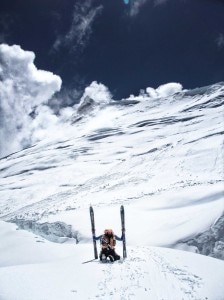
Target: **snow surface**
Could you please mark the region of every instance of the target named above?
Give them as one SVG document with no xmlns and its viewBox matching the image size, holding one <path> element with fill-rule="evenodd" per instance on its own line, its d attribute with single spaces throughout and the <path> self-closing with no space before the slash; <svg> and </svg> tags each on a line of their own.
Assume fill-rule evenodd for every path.
<svg viewBox="0 0 224 300">
<path fill-rule="evenodd" d="M 208 229 L 224 212 L 223 173 L 224 158 L 223 153 L 223 84 L 209 87 L 203 94 L 190 92 L 177 93 L 166 98 L 152 98 L 142 97 L 142 101 L 132 104 L 130 100 L 99 105 L 90 105 L 84 114 L 74 113 L 71 126 L 73 130 L 65 131 L 63 136 L 46 139 L 30 148 L 1 159 L 0 164 L 1 175 L 0 194 L 1 199 L 0 206 L 2 220 L 15 222 L 19 225 L 34 230 L 35 224 L 62 222 L 72 227 L 72 232 L 76 232 L 81 241 L 89 237 L 89 224 L 88 208 L 90 203 L 96 208 L 97 230 L 101 232 L 105 226 L 110 226 L 120 233 L 119 216 L 118 211 L 121 204 L 125 205 L 127 216 L 127 228 L 131 234 L 127 237 L 129 244 L 169 246 L 192 237 Z M 143 240 L 141 233 L 143 227 L 145 234 Z M 27 219 L 31 222 L 27 226 Z"/>
<path fill-rule="evenodd" d="M 137 246 L 128 248 L 128 257 L 125 261 L 103 264 L 95 261 L 84 264 L 92 255 L 92 250 L 89 244 L 59 244 L 50 242 L 25 231 L 16 230 L 16 225 L 0 222 L 0 238 L 3 242 L 0 246 L 0 299 L 30 299 L 34 300 L 47 299 L 120 299 L 124 300 L 131 299 L 162 299 L 166 300 L 181 299 L 208 299 L 220 300 L 224 299 L 224 262 L 218 260 L 195 254 L 163 248 Z"/>
<path fill-rule="evenodd" d="M 223 237 L 224 187 L 224 151 L 223 135 L 224 113 L 223 109 L 224 87 L 222 83 L 190 91 L 182 90 L 181 84 L 171 83 L 154 90 L 150 88 L 136 97 L 115 101 L 106 87 L 94 81 L 85 91 L 79 105 L 66 109 L 58 117 L 40 100 L 41 109 L 30 106 L 25 120 L 32 120 L 32 133 L 26 126 L 29 122 L 22 123 L 22 133 L 29 132 L 30 137 L 38 136 L 35 144 L 0 160 L 0 299 L 7 300 L 22 299 L 201 299 L 224 299 L 224 266 L 221 260 L 181 251 L 159 247 L 170 247 L 199 252 L 195 244 L 187 245 L 187 241 L 218 226 L 220 234 L 213 237 L 213 244 L 217 242 L 216 251 L 222 251 Z M 128 257 L 125 261 L 103 265 L 96 261 L 86 264 L 81 263 L 93 257 L 89 213 L 89 204 L 94 207 L 96 223 L 96 235 L 101 234 L 105 227 L 112 227 L 116 234 L 120 235 L 119 205 L 125 205 Z M 17 82 L 18 76 L 9 84 L 13 91 L 19 87 L 19 99 L 33 99 L 25 80 Z M 60 80 L 52 74 L 44 73 L 49 80 L 45 85 L 43 76 L 41 86 L 51 94 L 59 88 Z M 31 63 L 33 75 L 40 72 L 33 65 L 34 57 L 18 48 L 13 49 L 21 54 L 18 59 L 22 60 L 22 71 Z M 32 80 L 40 96 L 40 82 Z M 10 92 L 5 85 L 4 96 L 10 98 Z M 17 57 L 13 51 L 8 58 L 16 61 Z M 121 246 L 118 242 L 117 252 L 122 253 Z M 21 108 L 19 104 L 20 115 L 27 114 Z M 8 134 L 7 150 L 12 135 Z M 3 77 L 9 83 L 6 71 Z M 16 125 L 13 137 L 20 127 Z M 206 254 L 213 255 L 213 248 Z M 14 114 L 18 117 L 19 113 L 15 110 Z M 34 110 L 31 118 L 30 109 Z"/>
</svg>

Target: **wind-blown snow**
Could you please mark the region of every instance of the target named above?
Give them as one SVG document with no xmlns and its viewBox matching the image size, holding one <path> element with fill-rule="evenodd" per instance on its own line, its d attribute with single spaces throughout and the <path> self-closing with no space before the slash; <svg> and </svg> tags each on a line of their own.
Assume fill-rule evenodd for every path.
<svg viewBox="0 0 224 300">
<path fill-rule="evenodd" d="M 146 88 L 146 91 L 149 96 L 153 98 L 164 97 L 172 96 L 174 94 L 182 91 L 183 88 L 181 84 L 179 83 L 169 83 L 160 86 L 156 89 L 154 89 L 150 87 Z"/>
<path fill-rule="evenodd" d="M 22 50 L 19 45 L 9 46 L 5 44 L 0 44 L 0 60 L 1 64 L 0 71 L 0 151 L 0 157 L 22 149 L 34 143 L 40 139 L 35 133 L 35 128 L 44 128 L 46 124 L 51 124 L 56 122 L 56 118 L 51 110 L 45 105 L 55 92 L 59 91 L 61 86 L 61 81 L 60 77 L 55 75 L 50 72 L 39 70 L 35 67 L 34 62 L 35 56 L 33 52 Z M 35 122 L 33 116 L 36 115 Z"/>
<path fill-rule="evenodd" d="M 86 87 L 83 95 L 80 101 L 80 106 L 87 96 L 88 97 L 94 100 L 95 102 L 100 104 L 105 103 L 109 103 L 112 97 L 112 96 L 107 87 L 104 85 L 95 81 L 94 81 L 87 87 Z"/>
<path fill-rule="evenodd" d="M 38 70 L 34 64 L 35 54 L 30 51 L 24 51 L 21 47 L 16 45 L 10 46 L 2 43 L 0 46 L 0 158 L 28 147 L 46 138 L 60 139 L 65 132 L 74 131 L 70 124 L 71 117 L 76 110 L 72 107 L 68 107 L 61 109 L 57 116 L 48 105 L 48 101 L 53 97 L 56 92 L 60 91 L 62 82 L 60 77 L 47 71 Z M 91 98 L 97 103 L 108 103 L 112 97 L 107 87 L 102 84 L 95 81 L 86 88 L 80 102 L 81 105 L 87 97 Z"/>
</svg>

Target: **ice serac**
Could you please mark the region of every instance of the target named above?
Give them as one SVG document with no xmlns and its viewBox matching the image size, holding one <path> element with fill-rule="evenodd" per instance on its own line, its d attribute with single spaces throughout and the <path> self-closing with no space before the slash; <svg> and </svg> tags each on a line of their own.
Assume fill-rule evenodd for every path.
<svg viewBox="0 0 224 300">
<path fill-rule="evenodd" d="M 224 260 L 224 216 L 222 216 L 206 231 L 195 236 L 191 239 L 185 242 L 188 246 L 192 247 L 192 246 L 196 248 L 198 252 L 202 254 L 207 255 L 218 258 Z"/>
</svg>

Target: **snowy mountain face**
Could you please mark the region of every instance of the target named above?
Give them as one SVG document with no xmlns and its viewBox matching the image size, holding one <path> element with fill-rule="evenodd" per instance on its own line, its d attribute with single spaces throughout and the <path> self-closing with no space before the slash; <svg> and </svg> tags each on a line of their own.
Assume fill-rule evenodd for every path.
<svg viewBox="0 0 224 300">
<path fill-rule="evenodd" d="M 117 101 L 99 98 L 93 99 L 84 95 L 82 101 L 74 108 L 73 115 L 62 125 L 68 129 L 57 136 L 46 138 L 31 147 L 1 159 L 0 164 L 1 175 L 0 194 L 1 220 L 14 222 L 21 227 L 42 235 L 51 240 L 63 241 L 70 236 L 81 242 L 90 238 L 88 212 L 90 202 L 99 213 L 104 212 L 99 219 L 96 215 L 98 231 L 107 226 L 113 227 L 119 233 L 120 226 L 116 208 L 122 204 L 126 206 L 127 214 L 128 243 L 132 245 L 156 245 L 182 248 L 217 257 L 223 257 L 223 220 L 222 216 L 224 207 L 223 176 L 224 159 L 223 154 L 223 105 L 224 85 L 220 83 L 215 85 L 195 90 L 170 92 L 167 86 L 164 93 L 160 90 L 149 90 L 147 94 Z M 206 231 L 209 238 L 201 244 L 207 243 L 206 251 L 200 246 L 201 236 L 197 240 L 197 235 Z M 218 234 L 207 232 L 214 223 L 219 227 Z"/>
<path fill-rule="evenodd" d="M 48 100 L 56 101 L 52 95 L 60 89 L 61 81 L 59 77 L 48 72 L 37 70 L 33 62 L 35 55 L 16 46 L 0 45 L 0 52 L 3 63 L 0 70 L 0 143 L 0 241 L 0 299 L 8 300 L 15 299 L 107 299 L 150 299 L 154 300 L 195 299 L 223 300 L 224 290 L 223 286 L 224 274 L 223 261 L 200 255 L 172 249 L 166 247 L 192 251 L 223 259 L 224 239 L 224 153 L 223 149 L 224 91 L 223 83 L 193 90 L 183 90 L 181 84 L 169 83 L 156 89 L 148 88 L 139 95 L 116 101 L 104 85 L 96 82 L 87 87 L 79 103 L 73 107 L 66 107 L 56 114 L 48 105 Z M 89 210 L 90 203 L 95 210 L 96 235 L 100 235 L 105 228 L 112 228 L 119 237 L 121 230 L 119 211 L 120 205 L 124 205 L 126 217 L 127 259 L 111 264 L 102 264 L 98 261 L 82 264 L 93 257 Z M 122 253 L 121 243 L 117 242 L 116 251 Z"/>
</svg>

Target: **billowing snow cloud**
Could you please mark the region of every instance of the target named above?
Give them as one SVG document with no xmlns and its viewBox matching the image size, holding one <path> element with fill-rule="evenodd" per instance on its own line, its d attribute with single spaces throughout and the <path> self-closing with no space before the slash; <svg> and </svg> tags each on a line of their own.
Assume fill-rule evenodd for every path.
<svg viewBox="0 0 224 300">
<path fill-rule="evenodd" d="M 55 92 L 59 91 L 62 83 L 60 77 L 53 74 L 53 73 L 37 69 L 33 62 L 34 62 L 35 56 L 33 52 L 22 50 L 19 45 L 9 46 L 5 44 L 1 44 L 0 47 L 0 157 L 22 149 L 30 145 L 34 141 L 34 132 L 37 127 L 43 126 L 56 121 L 56 116 L 54 116 L 51 110 L 45 105 Z M 41 124 L 36 124 L 39 117 Z"/>
<path fill-rule="evenodd" d="M 141 90 L 139 95 L 137 96 L 135 96 L 131 94 L 128 99 L 131 99 L 142 100 L 150 98 L 155 99 L 153 98 L 167 97 L 171 96 L 179 92 L 183 91 L 183 87 L 180 83 L 170 82 L 172 83 L 167 83 L 162 85 L 155 89 L 156 88 L 148 87 L 147 88 Z"/>
<path fill-rule="evenodd" d="M 9 154 L 23 149 L 46 138 L 51 139 L 63 139 L 67 133 L 73 134 L 74 129 L 71 125 L 71 120 L 76 108 L 80 110 L 80 107 L 84 107 L 87 101 L 93 101 L 97 106 L 102 104 L 104 105 L 110 102 L 112 96 L 108 88 L 101 83 L 94 81 L 87 87 L 86 87 L 82 96 L 78 107 L 67 107 L 59 110 L 57 115 L 52 111 L 48 104 L 50 99 L 53 99 L 53 94 L 61 89 L 61 78 L 53 73 L 37 69 L 34 63 L 35 56 L 33 52 L 22 50 L 19 45 L 9 46 L 1 43 L 0 48 L 0 158 Z M 182 90 L 182 85 L 178 83 L 170 83 L 161 86 L 156 89 L 147 87 L 145 96 L 153 98 L 170 96 Z"/>
<path fill-rule="evenodd" d="M 181 92 L 183 90 L 183 86 L 179 83 L 168 83 L 163 85 L 162 85 L 155 89 L 151 87 L 146 88 L 146 91 L 149 96 L 153 98 L 162 97 L 167 97 L 179 92 Z"/>
<path fill-rule="evenodd" d="M 98 82 L 94 81 L 87 87 L 86 87 L 83 95 L 81 99 L 80 104 L 80 106 L 87 96 L 88 97 L 94 100 L 95 102 L 100 103 L 109 103 L 110 99 L 111 101 L 112 96 L 110 92 L 106 86 L 101 83 L 96 83 Z"/>
<path fill-rule="evenodd" d="M 46 138 L 63 138 L 66 133 L 71 132 L 74 128 L 70 125 L 71 117 L 75 111 L 75 107 L 67 107 L 59 110 L 57 116 L 47 104 L 54 94 L 61 89 L 61 78 L 53 73 L 37 69 L 34 63 L 35 56 L 33 52 L 22 50 L 19 45 L 9 46 L 1 43 L 0 48 L 0 157 L 7 155 L 25 148 L 37 142 Z M 100 83 L 93 81 L 89 86 L 85 88 L 83 95 L 80 101 L 80 106 L 87 98 L 91 98 L 95 103 L 102 104 L 108 103 L 112 97 L 107 87 Z"/>
</svg>

